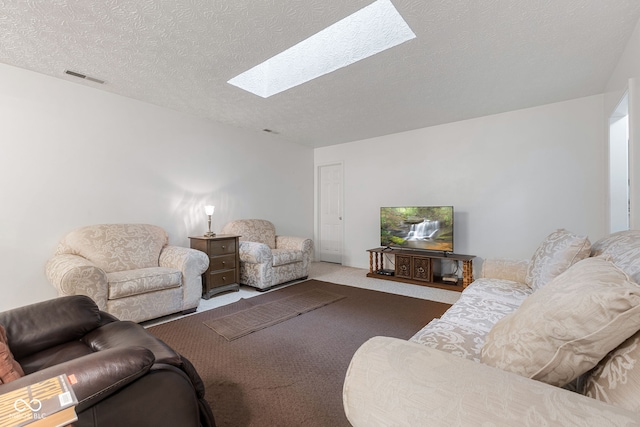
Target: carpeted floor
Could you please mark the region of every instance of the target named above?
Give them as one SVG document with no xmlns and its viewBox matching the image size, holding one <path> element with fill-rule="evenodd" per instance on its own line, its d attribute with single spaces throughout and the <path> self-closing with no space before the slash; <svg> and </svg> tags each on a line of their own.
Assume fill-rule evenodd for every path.
<svg viewBox="0 0 640 427">
<path fill-rule="evenodd" d="M 377 334 L 407 339 L 432 319 L 441 315 L 450 305 L 431 301 L 313 280 L 298 284 L 181 319 L 148 328 L 150 332 L 191 360 L 203 379 L 207 397 L 219 427 L 266 426 L 349 426 L 342 407 L 342 382 L 352 355 L 363 342 Z M 293 296 L 312 289 L 318 289 L 341 295 L 345 298 L 232 341 L 228 341 L 202 323 L 262 304 Z"/>
<path fill-rule="evenodd" d="M 228 340 L 229 341 L 240 338 L 249 334 L 284 321 L 329 304 L 345 297 L 318 289 L 317 289 L 311 289 L 286 298 L 282 298 L 271 302 L 259 304 L 247 309 L 229 315 L 206 321 L 203 323 Z"/>
</svg>

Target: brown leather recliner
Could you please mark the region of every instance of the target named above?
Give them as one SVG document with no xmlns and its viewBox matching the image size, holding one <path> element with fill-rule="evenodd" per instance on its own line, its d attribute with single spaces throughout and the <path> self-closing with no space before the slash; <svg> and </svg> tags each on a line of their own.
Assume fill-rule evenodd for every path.
<svg viewBox="0 0 640 427">
<path fill-rule="evenodd" d="M 77 381 L 72 387 L 78 399 L 76 427 L 93 426 L 198 426 L 207 427 L 215 425 L 211 410 L 204 398 L 204 386 L 198 374 L 190 362 L 136 323 L 128 321 L 120 321 L 108 313 L 102 312 L 89 297 L 79 295 L 58 298 L 14 309 L 0 313 L 0 322 L 6 329 L 9 348 L 25 372 L 25 376 L 0 386 L 0 394 L 61 374 L 74 375 Z"/>
</svg>

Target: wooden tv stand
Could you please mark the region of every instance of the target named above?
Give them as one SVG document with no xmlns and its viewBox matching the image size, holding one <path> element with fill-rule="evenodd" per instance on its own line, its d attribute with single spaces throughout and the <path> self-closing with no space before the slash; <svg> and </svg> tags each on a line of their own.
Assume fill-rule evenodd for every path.
<svg viewBox="0 0 640 427">
<path fill-rule="evenodd" d="M 370 269 L 367 277 L 389 280 L 450 290 L 461 291 L 473 281 L 473 268 L 472 261 L 475 256 L 449 253 L 422 251 L 418 250 L 386 248 L 380 247 L 368 250 L 370 259 Z M 443 260 L 451 260 L 463 263 L 463 276 L 455 282 L 443 280 L 441 264 Z M 392 275 L 378 273 L 384 270 L 384 254 L 389 254 L 395 256 L 395 268 Z"/>
</svg>

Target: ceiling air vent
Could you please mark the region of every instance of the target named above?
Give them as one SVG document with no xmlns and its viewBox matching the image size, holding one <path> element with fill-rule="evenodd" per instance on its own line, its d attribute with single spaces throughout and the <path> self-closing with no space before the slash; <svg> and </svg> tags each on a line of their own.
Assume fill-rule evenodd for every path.
<svg viewBox="0 0 640 427">
<path fill-rule="evenodd" d="M 65 70 L 64 72 L 69 75 L 94 82 L 99 84 L 103 84 L 106 82 L 103 80 L 101 80 L 93 77 L 87 76 L 83 74 L 69 70 Z"/>
</svg>

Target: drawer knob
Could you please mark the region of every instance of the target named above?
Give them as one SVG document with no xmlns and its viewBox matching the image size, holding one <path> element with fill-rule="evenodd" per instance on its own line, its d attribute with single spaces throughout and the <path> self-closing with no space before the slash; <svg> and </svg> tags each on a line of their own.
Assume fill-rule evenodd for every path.
<svg viewBox="0 0 640 427">
<path fill-rule="evenodd" d="M 226 249 L 226 246 L 224 245 L 222 245 L 222 249 Z"/>
</svg>

